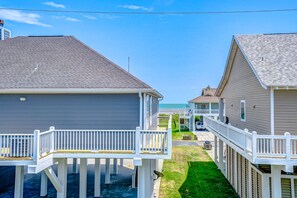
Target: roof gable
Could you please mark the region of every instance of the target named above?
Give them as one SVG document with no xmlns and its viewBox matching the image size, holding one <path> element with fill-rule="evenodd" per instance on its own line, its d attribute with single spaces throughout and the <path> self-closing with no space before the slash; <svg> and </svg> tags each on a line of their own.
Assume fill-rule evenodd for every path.
<svg viewBox="0 0 297 198">
<path fill-rule="evenodd" d="M 235 53 L 237 49 L 241 50 L 241 51 L 257 79 L 264 89 L 270 86 L 297 86 L 297 34 L 262 34 L 260 35 L 238 35 L 233 37 L 224 73 L 217 90 L 216 95 L 219 96 L 228 80 L 231 71 Z"/>
</svg>

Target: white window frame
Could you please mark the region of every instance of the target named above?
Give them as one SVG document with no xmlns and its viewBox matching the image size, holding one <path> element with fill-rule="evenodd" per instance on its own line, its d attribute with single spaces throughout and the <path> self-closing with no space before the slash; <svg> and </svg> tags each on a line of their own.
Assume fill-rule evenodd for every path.
<svg viewBox="0 0 297 198">
<path fill-rule="evenodd" d="M 241 121 L 246 122 L 246 115 L 247 117 L 246 112 L 246 101 L 244 100 L 240 100 L 240 119 Z M 244 108 L 244 115 L 245 115 L 243 120 L 242 118 L 241 114 L 242 116 L 242 111 L 241 110 L 242 110 L 241 106 L 242 102 L 244 104 L 243 108 L 244 106 L 243 110 Z"/>
</svg>

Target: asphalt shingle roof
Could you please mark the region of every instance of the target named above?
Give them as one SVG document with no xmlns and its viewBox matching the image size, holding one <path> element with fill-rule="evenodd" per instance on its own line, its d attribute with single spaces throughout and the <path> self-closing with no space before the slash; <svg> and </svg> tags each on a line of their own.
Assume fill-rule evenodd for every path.
<svg viewBox="0 0 297 198">
<path fill-rule="evenodd" d="M 47 37 L 17 37 L 0 41 L 0 89 L 17 88 L 106 88 L 110 89 L 114 88 L 119 89 L 125 88 L 134 89 L 152 89 L 149 86 L 107 59 L 100 54 L 84 44 L 72 36 L 62 36 L 58 37 L 52 36 Z"/>
<path fill-rule="evenodd" d="M 260 80 L 267 86 L 297 86 L 297 34 L 260 34 L 258 35 L 236 35 L 235 38 L 239 46 L 251 64 Z"/>
<path fill-rule="evenodd" d="M 219 98 L 215 96 L 216 88 L 212 88 L 208 87 L 207 88 L 203 88 L 201 96 L 199 96 L 189 101 L 191 103 L 217 103 L 219 102 Z"/>
</svg>

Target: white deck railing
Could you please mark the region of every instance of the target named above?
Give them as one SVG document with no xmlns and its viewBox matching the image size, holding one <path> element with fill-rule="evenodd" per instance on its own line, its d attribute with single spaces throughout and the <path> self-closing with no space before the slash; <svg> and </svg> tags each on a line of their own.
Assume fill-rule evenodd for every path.
<svg viewBox="0 0 297 198">
<path fill-rule="evenodd" d="M 228 124 L 228 125 L 224 123 L 209 117 L 204 116 L 204 126 L 215 133 L 221 138 L 225 139 L 225 142 L 238 151 L 241 151 L 242 154 L 250 159 L 254 163 L 258 163 L 262 159 L 277 160 L 281 159 L 288 160 L 297 159 L 297 136 L 292 136 L 287 132 L 283 135 L 259 135 L 254 130 L 251 134 L 247 129 L 242 130 Z"/>
<path fill-rule="evenodd" d="M 26 157 L 32 160 L 36 160 L 49 154 L 57 152 L 69 152 L 73 153 L 78 152 L 82 153 L 85 152 L 100 153 L 127 154 L 134 154 L 138 155 L 145 154 L 150 154 L 171 155 L 171 115 L 170 117 L 167 130 L 142 130 L 138 127 L 134 130 L 66 130 L 56 129 L 52 126 L 48 131 L 42 132 L 35 130 L 33 134 L 0 134 L 0 159 L 15 159 Z"/>
<path fill-rule="evenodd" d="M 195 109 L 193 110 L 195 114 L 218 114 L 219 113 L 219 109 Z"/>
<path fill-rule="evenodd" d="M 33 142 L 34 138 L 33 134 L 0 134 L 0 159 L 3 158 L 27 157 L 32 158 L 33 156 L 33 146 L 34 148 Z"/>
</svg>

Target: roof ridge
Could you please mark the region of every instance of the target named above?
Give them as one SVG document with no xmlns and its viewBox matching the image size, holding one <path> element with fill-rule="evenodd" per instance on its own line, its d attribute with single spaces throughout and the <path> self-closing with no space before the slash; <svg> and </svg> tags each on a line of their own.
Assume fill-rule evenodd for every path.
<svg viewBox="0 0 297 198">
<path fill-rule="evenodd" d="M 117 69 L 118 69 L 122 72 L 126 74 L 135 80 L 139 82 L 145 86 L 146 87 L 152 89 L 152 87 L 142 81 L 130 73 L 125 70 L 121 67 L 110 60 L 108 59 L 97 51 L 92 48 L 81 41 L 75 37 L 73 36 L 68 36 L 70 37 L 77 41 L 84 46 L 90 50 L 94 53 L 98 55 L 106 61 L 110 63 Z"/>
</svg>

